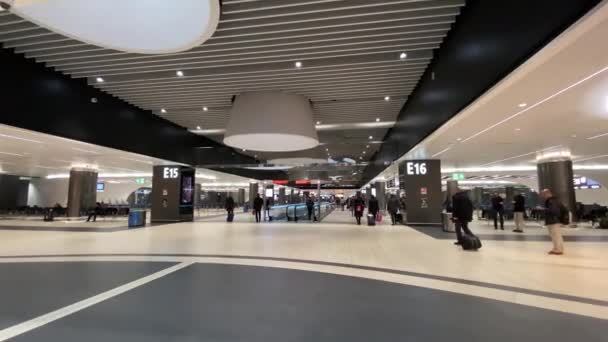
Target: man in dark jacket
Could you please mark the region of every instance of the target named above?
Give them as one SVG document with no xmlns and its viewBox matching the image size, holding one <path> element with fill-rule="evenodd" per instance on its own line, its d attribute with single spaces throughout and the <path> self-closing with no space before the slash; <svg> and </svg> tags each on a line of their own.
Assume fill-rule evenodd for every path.
<svg viewBox="0 0 608 342">
<path fill-rule="evenodd" d="M 314 209 L 314 201 L 311 195 L 309 194 L 306 200 L 306 205 L 308 213 L 308 220 L 311 221 L 314 219 L 314 221 L 317 221 L 316 214 L 315 216 Z"/>
<path fill-rule="evenodd" d="M 513 204 L 514 220 L 516 228 L 512 232 L 523 233 L 523 229 L 525 224 L 524 222 L 525 202 L 525 198 L 521 193 L 517 192 L 513 199 Z"/>
<path fill-rule="evenodd" d="M 357 193 L 356 197 L 352 200 L 351 205 L 352 206 L 354 215 L 356 219 L 357 225 L 361 225 L 361 217 L 365 208 L 365 202 L 362 197 L 361 193 Z"/>
<path fill-rule="evenodd" d="M 468 235 L 474 235 L 468 227 L 468 223 L 472 221 L 473 215 L 473 204 L 468 195 L 466 191 L 459 190 L 452 198 L 452 218 L 455 224 L 455 226 L 457 237 L 456 245 L 460 245 L 462 238 L 462 231 Z"/>
<path fill-rule="evenodd" d="M 552 192 L 548 188 L 541 191 L 541 196 L 545 202 L 545 224 L 549 230 L 553 245 L 553 249 L 547 254 L 554 255 L 562 255 L 564 250 L 563 245 L 563 239 L 561 229 L 562 224 L 560 220 L 561 212 L 561 207 L 562 205 L 557 198 L 553 196 Z"/>
<path fill-rule="evenodd" d="M 504 199 L 497 193 L 495 193 L 491 200 L 494 216 L 494 226 L 496 231 L 498 228 L 498 217 L 500 220 L 500 224 L 501 230 L 504 230 Z"/>
<path fill-rule="evenodd" d="M 253 207 L 256 220 L 258 223 L 261 221 L 261 213 L 264 202 L 265 201 L 261 198 L 259 192 L 256 196 L 256 197 L 253 202 Z"/>
<path fill-rule="evenodd" d="M 228 196 L 225 202 L 225 208 L 227 212 L 228 215 L 234 215 L 235 202 L 232 196 Z"/>
<path fill-rule="evenodd" d="M 397 222 L 397 215 L 399 211 L 400 205 L 400 204 L 399 200 L 395 194 L 391 194 L 389 199 L 387 203 L 387 210 L 389 213 L 391 217 L 392 225 L 395 225 Z"/>
<path fill-rule="evenodd" d="M 378 201 L 374 195 L 371 195 L 368 204 L 368 213 L 376 217 L 379 211 L 379 205 Z"/>
</svg>

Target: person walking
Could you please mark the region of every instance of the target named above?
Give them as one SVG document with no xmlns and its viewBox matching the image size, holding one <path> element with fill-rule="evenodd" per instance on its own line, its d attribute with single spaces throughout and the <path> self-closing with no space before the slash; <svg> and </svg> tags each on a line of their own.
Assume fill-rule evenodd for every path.
<svg viewBox="0 0 608 342">
<path fill-rule="evenodd" d="M 227 220 L 228 222 L 232 222 L 234 215 L 235 202 L 233 198 L 229 195 L 226 199 L 225 204 L 225 209 L 227 212 Z"/>
<path fill-rule="evenodd" d="M 361 218 L 363 214 L 365 207 L 365 203 L 360 193 L 357 193 L 356 197 L 351 201 L 351 205 L 353 212 L 354 215 L 356 219 L 357 225 L 361 225 Z"/>
<path fill-rule="evenodd" d="M 314 212 L 314 201 L 311 195 L 309 194 L 306 200 L 306 205 L 308 213 L 308 220 L 311 221 L 314 219 L 315 222 L 317 220 L 316 216 Z"/>
<path fill-rule="evenodd" d="M 500 226 L 501 230 L 504 230 L 504 199 L 497 193 L 495 193 L 491 200 L 494 214 L 494 226 L 496 231 L 498 228 L 498 218 L 500 221 Z"/>
<path fill-rule="evenodd" d="M 513 199 L 513 209 L 514 215 L 515 229 L 512 231 L 518 233 L 523 233 L 523 229 L 525 225 L 524 219 L 525 205 L 525 198 L 521 193 L 517 192 Z"/>
<path fill-rule="evenodd" d="M 400 202 L 396 195 L 395 194 L 391 194 L 389 199 L 387 203 L 387 211 L 390 213 L 392 225 L 396 225 L 397 221 L 397 215 L 399 211 L 400 207 Z"/>
<path fill-rule="evenodd" d="M 253 202 L 253 208 L 256 221 L 258 224 L 261 220 L 261 213 L 264 202 L 259 193 L 256 196 L 256 197 Z"/>
<path fill-rule="evenodd" d="M 562 210 L 566 210 L 556 197 L 553 195 L 552 191 L 548 189 L 544 189 L 541 193 L 541 196 L 545 202 L 545 224 L 549 231 L 553 245 L 553 249 L 547 253 L 553 255 L 561 255 L 564 253 L 563 240 L 561 229 L 562 224 L 564 224 L 562 217 Z"/>
<path fill-rule="evenodd" d="M 89 214 L 87 219 L 86 222 L 90 222 L 91 219 L 93 219 L 93 222 L 96 222 L 97 215 L 100 214 L 101 210 L 101 204 L 98 202 L 97 201 L 95 207 L 89 210 L 88 214 Z"/>
<path fill-rule="evenodd" d="M 473 215 L 473 204 L 466 191 L 459 190 L 452 198 L 452 218 L 455 224 L 455 228 L 457 237 L 457 241 L 453 244 L 459 245 L 461 244 L 463 235 L 463 230 L 466 235 L 474 235 L 468 226 L 468 223 L 472 221 Z"/>
<path fill-rule="evenodd" d="M 402 215 L 402 217 L 403 223 L 407 223 L 407 210 L 406 197 L 405 193 L 401 193 L 399 200 L 400 204 L 400 211 Z"/>
<path fill-rule="evenodd" d="M 272 199 L 271 197 L 267 197 L 264 204 L 264 221 L 268 220 L 269 222 L 271 219 L 270 211 L 272 204 Z"/>
<path fill-rule="evenodd" d="M 378 219 L 379 207 L 379 203 L 377 199 L 374 195 L 370 195 L 370 197 L 368 203 L 368 213 L 370 216 L 371 214 L 375 221 L 379 220 Z"/>
</svg>

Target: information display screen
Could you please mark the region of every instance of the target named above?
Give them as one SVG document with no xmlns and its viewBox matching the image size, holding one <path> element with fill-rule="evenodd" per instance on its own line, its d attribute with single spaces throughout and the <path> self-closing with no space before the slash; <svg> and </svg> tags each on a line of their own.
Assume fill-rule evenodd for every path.
<svg viewBox="0 0 608 342">
<path fill-rule="evenodd" d="M 98 182 L 96 186 L 96 191 L 99 192 L 104 192 L 105 190 L 105 183 L 101 182 Z"/>
<path fill-rule="evenodd" d="M 194 195 L 194 173 L 186 173 L 182 173 L 181 185 L 181 189 L 180 204 L 183 205 L 193 205 Z"/>
</svg>

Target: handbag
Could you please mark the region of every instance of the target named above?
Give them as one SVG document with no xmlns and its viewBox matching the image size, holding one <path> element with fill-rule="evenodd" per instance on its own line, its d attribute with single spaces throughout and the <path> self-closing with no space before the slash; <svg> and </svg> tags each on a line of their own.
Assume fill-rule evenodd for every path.
<svg viewBox="0 0 608 342">
<path fill-rule="evenodd" d="M 383 216 L 379 211 L 376 216 L 376 221 L 378 222 L 382 222 L 383 218 Z"/>
</svg>

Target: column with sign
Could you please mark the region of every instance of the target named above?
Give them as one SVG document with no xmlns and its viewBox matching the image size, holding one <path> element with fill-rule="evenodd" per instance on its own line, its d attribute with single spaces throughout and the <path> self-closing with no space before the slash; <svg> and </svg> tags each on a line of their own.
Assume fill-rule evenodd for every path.
<svg viewBox="0 0 608 342">
<path fill-rule="evenodd" d="M 408 160 L 403 162 L 399 166 L 399 179 L 400 187 L 405 190 L 407 211 L 407 219 L 409 224 L 441 224 L 442 201 L 440 160 Z"/>
<path fill-rule="evenodd" d="M 192 221 L 195 196 L 195 171 L 193 168 L 180 166 L 156 166 L 153 168 L 152 191 L 152 199 L 151 222 L 169 222 Z"/>
</svg>

